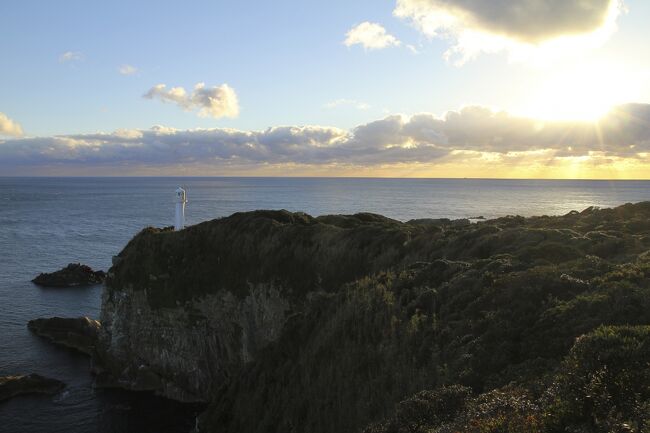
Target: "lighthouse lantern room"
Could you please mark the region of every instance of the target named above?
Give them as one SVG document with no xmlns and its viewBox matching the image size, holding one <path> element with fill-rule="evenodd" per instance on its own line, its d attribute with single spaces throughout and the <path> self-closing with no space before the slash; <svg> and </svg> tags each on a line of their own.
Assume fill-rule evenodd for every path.
<svg viewBox="0 0 650 433">
<path fill-rule="evenodd" d="M 187 203 L 186 192 L 183 188 L 179 187 L 176 191 L 175 204 L 175 222 L 174 227 L 175 231 L 183 230 L 185 223 L 185 204 Z"/>
</svg>

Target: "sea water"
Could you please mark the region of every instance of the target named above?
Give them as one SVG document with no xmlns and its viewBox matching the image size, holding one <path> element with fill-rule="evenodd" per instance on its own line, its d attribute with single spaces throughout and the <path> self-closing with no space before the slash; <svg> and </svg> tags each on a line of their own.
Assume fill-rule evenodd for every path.
<svg viewBox="0 0 650 433">
<path fill-rule="evenodd" d="M 0 404 L 0 432 L 17 433 L 58 432 L 186 432 L 192 427 L 197 409 L 145 394 L 93 389 L 88 358 L 32 335 L 25 326 L 30 319 L 53 316 L 98 318 L 101 305 L 101 287 L 61 289 L 48 289 L 35 286 L 29 281 L 40 272 L 56 270 L 72 262 L 85 263 L 96 269 L 108 270 L 111 260 L 138 231 L 147 226 L 168 226 L 174 223 L 174 190 L 180 185 L 187 190 L 189 202 L 186 209 L 186 222 L 190 224 L 256 209 L 283 209 L 306 212 L 313 215 L 373 212 L 404 221 L 417 218 L 464 218 L 481 216 L 491 218 L 506 215 L 558 215 L 592 206 L 607 207 L 650 199 L 650 181 L 559 181 L 537 180 L 268 178 L 0 178 L 0 375 L 37 373 L 64 381 L 68 385 L 62 393 L 52 396 L 21 396 Z"/>
</svg>

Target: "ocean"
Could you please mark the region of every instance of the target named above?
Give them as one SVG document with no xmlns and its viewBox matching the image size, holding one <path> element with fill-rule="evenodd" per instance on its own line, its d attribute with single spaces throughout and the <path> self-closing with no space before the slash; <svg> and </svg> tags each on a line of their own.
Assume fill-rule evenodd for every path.
<svg viewBox="0 0 650 433">
<path fill-rule="evenodd" d="M 61 432 L 186 432 L 193 426 L 197 408 L 179 404 L 146 394 L 93 389 L 88 358 L 66 349 L 60 348 L 30 334 L 25 325 L 32 318 L 53 316 L 98 318 L 101 304 L 101 287 L 62 289 L 47 289 L 34 286 L 30 280 L 40 272 L 56 270 L 72 262 L 80 262 L 102 270 L 108 269 L 112 259 L 137 231 L 147 226 L 168 226 L 174 223 L 174 189 L 182 185 L 188 192 L 187 223 L 191 224 L 253 209 L 283 209 L 306 212 L 312 215 L 365 212 L 379 213 L 395 219 L 493 217 L 508 215 L 558 215 L 592 206 L 607 207 L 650 199 L 650 181 L 562 181 L 540 180 L 406 179 L 274 178 L 0 178 L 0 375 L 37 373 L 67 382 L 66 390 L 56 396 L 21 396 L 0 404 L 0 433 Z"/>
</svg>

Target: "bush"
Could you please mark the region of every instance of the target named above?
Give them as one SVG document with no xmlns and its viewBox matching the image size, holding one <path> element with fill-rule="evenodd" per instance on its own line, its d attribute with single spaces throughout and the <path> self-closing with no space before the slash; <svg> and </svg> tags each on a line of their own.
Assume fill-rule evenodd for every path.
<svg viewBox="0 0 650 433">
<path fill-rule="evenodd" d="M 554 387 L 550 393 L 549 416 L 549 431 L 560 431 L 567 426 L 576 425 L 588 428 L 594 432 L 603 432 L 630 431 L 641 432 L 650 430 L 650 373 L 650 326 L 602 326 L 592 333 L 579 338 L 564 363 L 560 374 Z"/>
</svg>

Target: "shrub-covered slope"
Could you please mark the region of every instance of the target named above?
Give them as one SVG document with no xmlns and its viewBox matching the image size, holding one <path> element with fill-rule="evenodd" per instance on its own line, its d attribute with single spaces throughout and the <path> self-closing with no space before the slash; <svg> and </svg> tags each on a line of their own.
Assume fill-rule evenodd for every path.
<svg viewBox="0 0 650 433">
<path fill-rule="evenodd" d="M 198 225 L 181 232 L 144 231 L 127 246 L 109 276 L 109 298 L 125 288 L 143 292 L 151 310 L 164 312 L 224 290 L 245 300 L 254 284 L 273 282 L 288 302 L 279 331 L 259 346 L 253 356 L 235 363 L 208 391 L 211 404 L 200 420 L 200 430 L 220 432 L 436 432 L 649 431 L 650 373 L 648 362 L 650 308 L 650 202 L 604 210 L 590 209 L 558 217 L 507 217 L 471 225 L 464 221 L 420 220 L 403 223 L 372 215 L 312 217 L 284 212 L 254 212 Z"/>
</svg>

